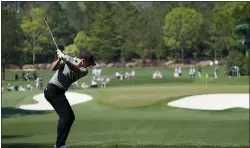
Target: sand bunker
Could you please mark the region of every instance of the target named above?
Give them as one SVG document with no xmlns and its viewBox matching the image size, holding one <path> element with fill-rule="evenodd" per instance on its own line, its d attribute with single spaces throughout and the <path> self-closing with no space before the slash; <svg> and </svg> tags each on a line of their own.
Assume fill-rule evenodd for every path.
<svg viewBox="0 0 250 148">
<path fill-rule="evenodd" d="M 53 107 L 49 104 L 45 98 L 43 93 L 36 95 L 32 98 L 38 102 L 37 104 L 29 104 L 20 106 L 19 108 L 26 110 L 54 110 Z M 66 92 L 65 94 L 71 106 L 77 104 L 91 100 L 92 98 L 91 96 L 84 94 L 77 93 L 73 92 Z"/>
<path fill-rule="evenodd" d="M 168 105 L 174 107 L 185 108 L 189 109 L 206 110 L 223 110 L 233 108 L 242 108 L 249 109 L 249 94 L 205 94 L 203 95 L 199 95 L 186 97 L 175 101 L 169 102 Z"/>
</svg>

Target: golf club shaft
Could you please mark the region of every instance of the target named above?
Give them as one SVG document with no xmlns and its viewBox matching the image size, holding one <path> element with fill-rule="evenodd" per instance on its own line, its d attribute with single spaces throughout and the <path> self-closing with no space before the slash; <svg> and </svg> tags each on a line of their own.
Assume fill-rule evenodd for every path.
<svg viewBox="0 0 250 148">
<path fill-rule="evenodd" d="M 45 22 L 50 33 L 56 47 L 57 50 L 58 48 L 58 47 L 52 33 L 47 22 L 47 19 L 44 17 Z"/>
</svg>

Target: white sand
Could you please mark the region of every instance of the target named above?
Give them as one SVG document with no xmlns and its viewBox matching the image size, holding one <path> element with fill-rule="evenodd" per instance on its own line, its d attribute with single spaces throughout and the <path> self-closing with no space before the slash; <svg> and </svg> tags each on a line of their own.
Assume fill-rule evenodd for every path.
<svg viewBox="0 0 250 148">
<path fill-rule="evenodd" d="M 26 110 L 54 110 L 52 106 L 49 104 L 45 98 L 43 93 L 36 95 L 32 98 L 38 102 L 37 104 L 33 104 L 21 105 L 19 108 Z M 72 92 L 66 92 L 65 94 L 71 106 L 77 104 L 91 100 L 92 98 L 91 96 L 84 94 Z"/>
<path fill-rule="evenodd" d="M 242 108 L 249 109 L 249 94 L 205 94 L 203 95 L 199 95 L 186 97 L 175 101 L 169 102 L 168 105 L 174 107 L 185 108 L 189 109 L 206 110 L 223 110 L 233 108 Z"/>
</svg>

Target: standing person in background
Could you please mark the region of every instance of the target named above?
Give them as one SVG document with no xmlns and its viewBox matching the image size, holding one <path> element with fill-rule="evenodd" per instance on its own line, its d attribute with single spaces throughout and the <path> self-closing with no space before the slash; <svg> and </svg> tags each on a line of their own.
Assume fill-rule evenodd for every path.
<svg viewBox="0 0 250 148">
<path fill-rule="evenodd" d="M 16 73 L 15 76 L 15 80 L 18 81 L 19 79 L 18 73 Z"/>
<path fill-rule="evenodd" d="M 35 81 L 36 87 L 37 90 L 40 86 L 39 87 L 40 83 L 40 78 L 38 76 Z"/>
<path fill-rule="evenodd" d="M 35 81 L 38 77 L 38 75 L 36 71 L 34 71 L 33 76 L 33 77 Z"/>
<path fill-rule="evenodd" d="M 65 95 L 65 93 L 74 82 L 81 78 L 86 76 L 88 73 L 88 67 L 96 65 L 94 56 L 90 53 L 85 51 L 86 52 L 80 52 L 79 56 L 74 58 L 70 56 L 66 55 L 61 52 L 61 50 L 57 49 L 57 54 L 58 58 L 52 64 L 52 71 L 56 71 L 55 73 L 50 80 L 47 86 L 44 90 L 44 94 L 47 101 L 52 105 L 59 117 L 57 131 L 57 139 L 54 148 L 66 148 L 65 143 L 66 141 L 72 125 L 75 119 L 74 113 Z"/>
<path fill-rule="evenodd" d="M 41 77 L 39 80 L 39 85 L 40 89 L 43 89 L 43 81 Z"/>
<path fill-rule="evenodd" d="M 218 68 L 216 66 L 214 69 L 214 77 L 215 79 L 218 78 L 217 73 Z"/>
<path fill-rule="evenodd" d="M 192 79 L 192 65 L 189 70 L 189 75 Z"/>
<path fill-rule="evenodd" d="M 202 77 L 202 70 L 200 66 L 198 68 L 198 76 L 201 77 Z"/>
<path fill-rule="evenodd" d="M 23 70 L 22 75 L 23 80 L 25 80 L 25 72 Z"/>
<path fill-rule="evenodd" d="M 231 69 L 229 71 L 229 77 L 230 79 L 233 75 L 233 70 L 234 70 L 232 66 Z"/>
<path fill-rule="evenodd" d="M 239 78 L 240 76 L 240 70 L 239 66 L 235 66 L 236 72 L 236 74 Z"/>
<path fill-rule="evenodd" d="M 96 80 L 97 78 L 97 68 L 93 68 L 92 71 L 92 80 Z"/>
<path fill-rule="evenodd" d="M 135 74 L 134 68 L 131 73 L 131 77 L 134 78 L 136 77 L 136 72 Z"/>
<path fill-rule="evenodd" d="M 178 69 L 178 72 L 179 76 L 182 76 L 182 70 L 180 66 Z"/>
</svg>

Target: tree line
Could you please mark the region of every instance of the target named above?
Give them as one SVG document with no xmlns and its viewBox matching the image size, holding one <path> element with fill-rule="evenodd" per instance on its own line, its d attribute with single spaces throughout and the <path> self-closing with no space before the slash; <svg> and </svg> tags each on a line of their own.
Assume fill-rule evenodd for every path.
<svg viewBox="0 0 250 148">
<path fill-rule="evenodd" d="M 246 56 L 246 52 L 249 47 L 239 42 L 243 37 L 242 33 L 235 31 L 235 26 L 245 23 L 250 24 L 250 2 L 193 2 L 116 2 L 112 1 L 106 2 L 101 1 L 91 2 L 13 2 L 5 1 L 1 3 L 2 7 L 2 63 L 25 64 L 45 63 L 50 62 L 55 58 L 55 47 L 43 18 L 46 17 L 56 41 L 60 48 L 66 53 L 71 55 L 75 55 L 82 49 L 87 49 L 93 53 L 97 59 L 106 63 L 131 60 L 135 58 L 158 60 L 166 60 L 175 59 L 180 62 L 184 62 L 184 59 L 192 59 L 196 60 L 209 59 L 215 60 L 220 59 L 231 59 L 230 64 L 244 65 L 248 60 Z"/>
</svg>

